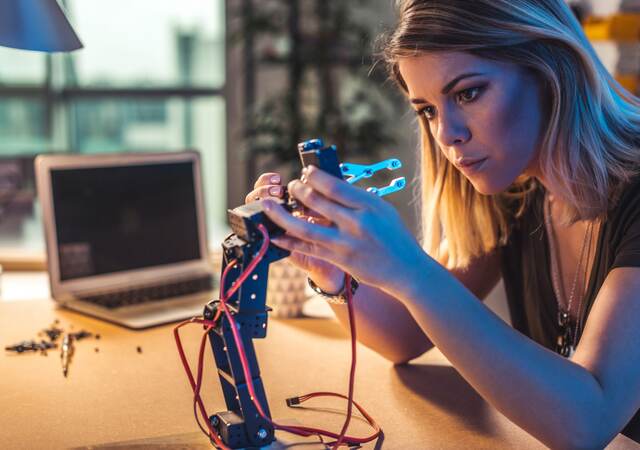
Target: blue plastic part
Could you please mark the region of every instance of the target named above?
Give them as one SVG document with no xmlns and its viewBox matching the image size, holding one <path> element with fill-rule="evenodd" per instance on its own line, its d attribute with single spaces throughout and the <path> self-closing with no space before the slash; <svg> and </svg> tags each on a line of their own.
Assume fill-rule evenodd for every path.
<svg viewBox="0 0 640 450">
<path fill-rule="evenodd" d="M 348 183 L 353 184 L 364 178 L 370 178 L 377 172 L 384 169 L 391 170 L 396 170 L 402 167 L 401 161 L 397 158 L 393 158 L 369 165 L 365 165 L 352 163 L 346 163 L 338 164 L 337 149 L 335 145 L 325 147 L 322 139 L 317 138 L 305 141 L 298 145 L 303 167 L 312 164 L 323 170 L 347 181 Z M 406 185 L 406 179 L 402 177 L 393 180 L 388 186 L 382 187 L 371 187 L 366 190 L 381 197 L 403 189 Z"/>
<path fill-rule="evenodd" d="M 324 143 L 322 139 L 311 139 L 313 140 L 309 140 L 302 143 L 302 150 L 306 151 L 309 150 L 318 150 L 323 148 L 324 147 Z"/>
<path fill-rule="evenodd" d="M 340 166 L 343 176 L 350 176 L 347 180 L 351 185 L 364 178 L 369 178 L 379 171 L 385 169 L 392 170 L 396 170 L 402 167 L 401 160 L 393 158 L 394 159 L 389 159 L 370 165 L 364 165 L 349 163 L 342 163 Z"/>
<path fill-rule="evenodd" d="M 406 177 L 401 177 L 393 180 L 388 186 L 380 188 L 375 187 L 371 187 L 366 190 L 371 193 L 372 193 L 381 197 L 394 193 L 403 189 L 406 185 Z"/>
</svg>

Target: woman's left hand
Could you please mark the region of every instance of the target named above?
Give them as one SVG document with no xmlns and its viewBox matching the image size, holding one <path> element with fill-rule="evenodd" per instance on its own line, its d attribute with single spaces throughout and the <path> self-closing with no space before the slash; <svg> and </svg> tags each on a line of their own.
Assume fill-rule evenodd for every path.
<svg viewBox="0 0 640 450">
<path fill-rule="evenodd" d="M 295 217 L 274 201 L 264 200 L 263 204 L 266 215 L 277 225 L 286 230 L 286 235 L 272 239 L 274 244 L 288 250 L 314 256 L 334 264 L 363 283 L 377 287 L 393 294 L 419 276 L 420 269 L 427 256 L 415 238 L 405 226 L 394 207 L 374 194 L 349 184 L 313 166 L 309 166 L 303 172 L 302 180 L 293 180 L 288 186 L 291 195 L 311 210 L 332 222 L 332 226 L 324 226 Z"/>
</svg>

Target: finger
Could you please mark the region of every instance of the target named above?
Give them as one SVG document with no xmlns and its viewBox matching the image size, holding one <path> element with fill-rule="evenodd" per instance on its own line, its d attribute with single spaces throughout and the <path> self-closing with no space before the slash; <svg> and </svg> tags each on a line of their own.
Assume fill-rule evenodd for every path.
<svg viewBox="0 0 640 450">
<path fill-rule="evenodd" d="M 273 200 L 265 199 L 262 204 L 264 212 L 275 224 L 283 229 L 290 235 L 303 240 L 310 241 L 329 247 L 335 246 L 338 235 L 338 230 L 334 228 L 313 224 L 295 217 L 288 212 L 280 205 Z"/>
<path fill-rule="evenodd" d="M 333 222 L 340 227 L 353 227 L 356 223 L 357 219 L 352 208 L 346 208 L 342 205 L 331 200 L 313 188 L 310 184 L 306 184 L 298 180 L 294 180 L 288 184 L 288 192 L 292 195 L 308 208 Z"/>
<path fill-rule="evenodd" d="M 255 201 L 267 198 L 282 198 L 284 190 L 283 186 L 273 185 L 266 185 L 253 190 L 245 197 L 245 203 L 249 203 Z"/>
<path fill-rule="evenodd" d="M 308 184 L 326 197 L 347 207 L 354 209 L 362 209 L 368 207 L 371 203 L 375 196 L 358 187 L 351 185 L 345 181 L 340 179 L 321 170 L 314 166 L 307 166 L 303 172 L 307 184 Z"/>
<path fill-rule="evenodd" d="M 322 246 L 286 235 L 282 235 L 271 240 L 273 244 L 283 249 L 290 251 L 292 255 L 298 254 L 308 257 L 313 257 L 325 260 L 334 253 Z"/>
<path fill-rule="evenodd" d="M 281 177 L 278 173 L 272 172 L 268 172 L 260 175 L 256 181 L 254 185 L 254 189 L 268 184 L 277 185 L 281 184 Z"/>
<path fill-rule="evenodd" d="M 332 226 L 333 222 L 330 220 L 317 214 L 313 211 L 310 211 L 310 213 L 306 215 L 305 214 L 305 219 L 310 223 L 315 224 L 319 224 L 323 226 Z"/>
<path fill-rule="evenodd" d="M 302 255 L 316 259 L 336 266 L 337 268 L 349 273 L 351 268 L 348 265 L 348 258 L 346 259 L 338 252 L 333 251 L 323 246 L 292 237 L 287 235 L 283 235 L 272 239 L 271 241 L 277 246 L 291 252 L 291 255 Z"/>
</svg>

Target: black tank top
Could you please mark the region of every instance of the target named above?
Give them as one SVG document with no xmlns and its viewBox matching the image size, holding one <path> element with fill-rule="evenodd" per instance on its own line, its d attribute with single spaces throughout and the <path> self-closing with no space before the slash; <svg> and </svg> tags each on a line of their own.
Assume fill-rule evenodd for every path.
<svg viewBox="0 0 640 450">
<path fill-rule="evenodd" d="M 557 304 L 551 281 L 549 247 L 544 223 L 543 206 L 545 191 L 543 185 L 538 185 L 531 194 L 531 201 L 523 215 L 513 222 L 507 245 L 501 248 L 501 270 L 513 327 L 540 344 L 555 351 L 555 342 L 559 331 L 557 321 Z M 582 303 L 581 314 L 585 323 L 598 292 L 609 272 L 616 267 L 640 267 L 640 176 L 626 185 L 610 209 L 599 231 L 595 256 L 587 290 Z M 640 410 L 621 433 L 640 443 Z M 577 331 L 579 341 L 582 329 Z"/>
</svg>

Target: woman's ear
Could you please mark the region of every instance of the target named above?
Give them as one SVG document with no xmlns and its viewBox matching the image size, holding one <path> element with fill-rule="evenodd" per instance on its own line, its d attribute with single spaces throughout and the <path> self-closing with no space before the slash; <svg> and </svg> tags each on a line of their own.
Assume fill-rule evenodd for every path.
<svg viewBox="0 0 640 450">
<path fill-rule="evenodd" d="M 530 68 L 526 70 L 532 82 L 537 86 L 540 103 L 542 110 L 542 118 L 549 118 L 551 114 L 551 110 L 554 99 L 553 91 L 550 84 L 547 79 L 543 74 L 536 70 Z"/>
</svg>

